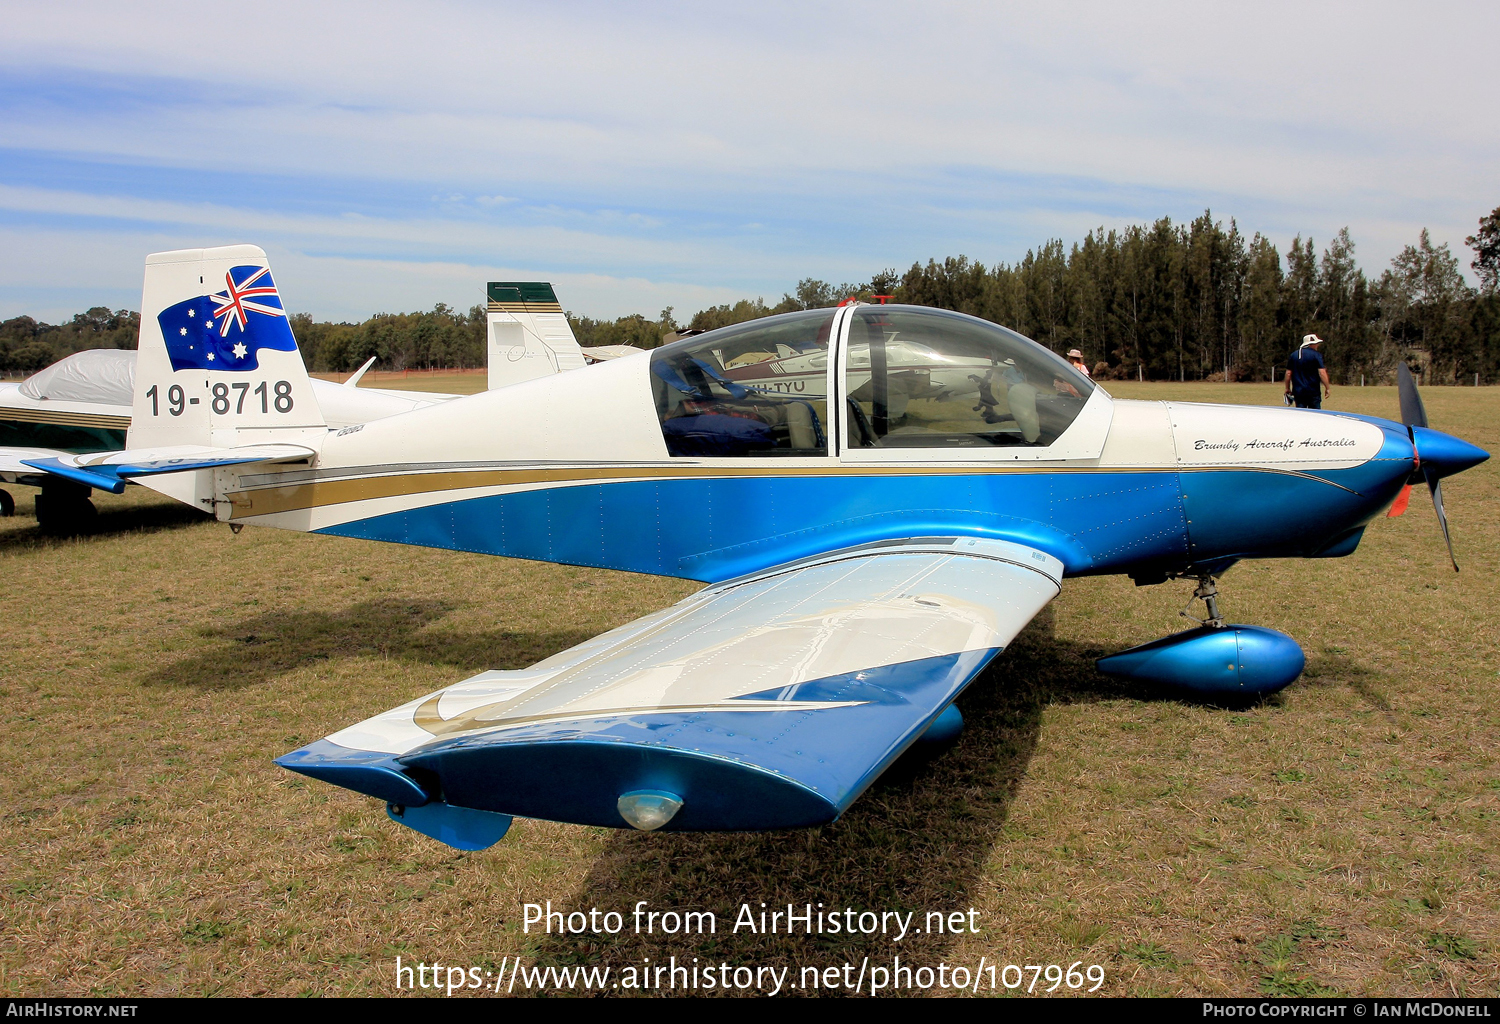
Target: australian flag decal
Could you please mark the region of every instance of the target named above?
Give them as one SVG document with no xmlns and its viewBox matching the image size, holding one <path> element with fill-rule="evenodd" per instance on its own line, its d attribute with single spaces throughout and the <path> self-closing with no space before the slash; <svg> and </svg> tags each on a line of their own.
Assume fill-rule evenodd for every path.
<svg viewBox="0 0 1500 1024">
<path fill-rule="evenodd" d="M 175 304 L 157 315 L 174 371 L 188 369 L 240 371 L 258 369 L 258 354 L 261 349 L 296 351 L 296 344 L 268 267 L 244 266 L 231 268 L 225 276 L 225 290 Z"/>
</svg>

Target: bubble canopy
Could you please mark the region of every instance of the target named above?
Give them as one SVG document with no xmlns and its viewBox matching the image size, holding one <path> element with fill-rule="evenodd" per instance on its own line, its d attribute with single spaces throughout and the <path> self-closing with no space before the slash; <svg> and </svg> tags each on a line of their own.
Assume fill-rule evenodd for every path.
<svg viewBox="0 0 1500 1024">
<path fill-rule="evenodd" d="M 1047 447 L 1076 420 L 1095 385 L 1055 353 L 1013 331 L 966 314 L 919 306 L 859 306 L 849 311 L 842 350 L 843 374 L 828 373 L 838 311 L 830 309 L 800 311 L 746 322 L 685 339 L 654 351 L 651 381 L 667 447 L 673 456 L 815 456 L 829 454 L 829 388 L 839 387 L 847 448 L 934 448 Z"/>
<path fill-rule="evenodd" d="M 774 455 L 818 456 L 827 454 L 828 362 L 836 309 L 819 309 L 771 316 L 698 335 L 655 350 L 652 359 L 652 383 L 667 449 L 674 456 L 751 456 Z"/>
</svg>

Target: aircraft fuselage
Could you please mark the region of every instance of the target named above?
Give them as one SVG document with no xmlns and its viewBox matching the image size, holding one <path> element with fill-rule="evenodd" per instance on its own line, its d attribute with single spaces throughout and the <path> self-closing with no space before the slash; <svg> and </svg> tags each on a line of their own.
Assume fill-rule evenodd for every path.
<svg viewBox="0 0 1500 1024">
<path fill-rule="evenodd" d="M 1401 424 L 1304 410 L 1113 400 L 1099 389 L 1069 431 L 1049 451 L 1036 449 L 947 452 L 842 448 L 824 457 L 674 458 L 668 455 L 650 400 L 644 355 L 545 378 L 338 433 L 325 443 L 317 467 L 242 476 L 231 485 L 221 516 L 232 521 L 717 582 L 829 550 L 913 536 L 985 536 L 1020 542 L 1057 556 L 1069 575 L 1180 572 L 1236 558 L 1347 554 L 1358 541 L 1358 531 L 1394 498 L 1413 469 L 1413 445 Z"/>
</svg>

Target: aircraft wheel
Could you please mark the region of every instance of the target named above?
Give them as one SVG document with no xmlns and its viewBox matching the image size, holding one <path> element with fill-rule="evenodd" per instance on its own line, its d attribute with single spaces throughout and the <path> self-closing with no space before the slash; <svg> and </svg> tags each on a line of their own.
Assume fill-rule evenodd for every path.
<svg viewBox="0 0 1500 1024">
<path fill-rule="evenodd" d="M 51 536 L 66 537 L 86 532 L 92 528 L 98 512 L 88 497 L 90 490 L 85 487 L 68 484 L 47 484 L 35 500 L 38 525 L 42 532 Z"/>
<path fill-rule="evenodd" d="M 10 517 L 14 515 L 15 507 L 15 502 L 13 496 L 7 491 L 0 489 L 0 516 L 6 517 Z"/>
</svg>

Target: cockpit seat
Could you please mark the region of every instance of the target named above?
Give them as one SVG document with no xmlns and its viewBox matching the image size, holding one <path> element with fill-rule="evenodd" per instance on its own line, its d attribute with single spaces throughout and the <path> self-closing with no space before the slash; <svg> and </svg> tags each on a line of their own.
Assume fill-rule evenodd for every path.
<svg viewBox="0 0 1500 1024">
<path fill-rule="evenodd" d="M 742 416 L 708 413 L 668 418 L 661 423 L 670 456 L 740 456 L 773 448 L 775 441 L 772 427 L 763 421 Z"/>
<path fill-rule="evenodd" d="M 808 451 L 825 447 L 816 423 L 814 411 L 808 403 L 799 401 L 790 403 L 785 406 L 785 413 L 789 436 L 790 447 L 795 450 Z"/>
</svg>

